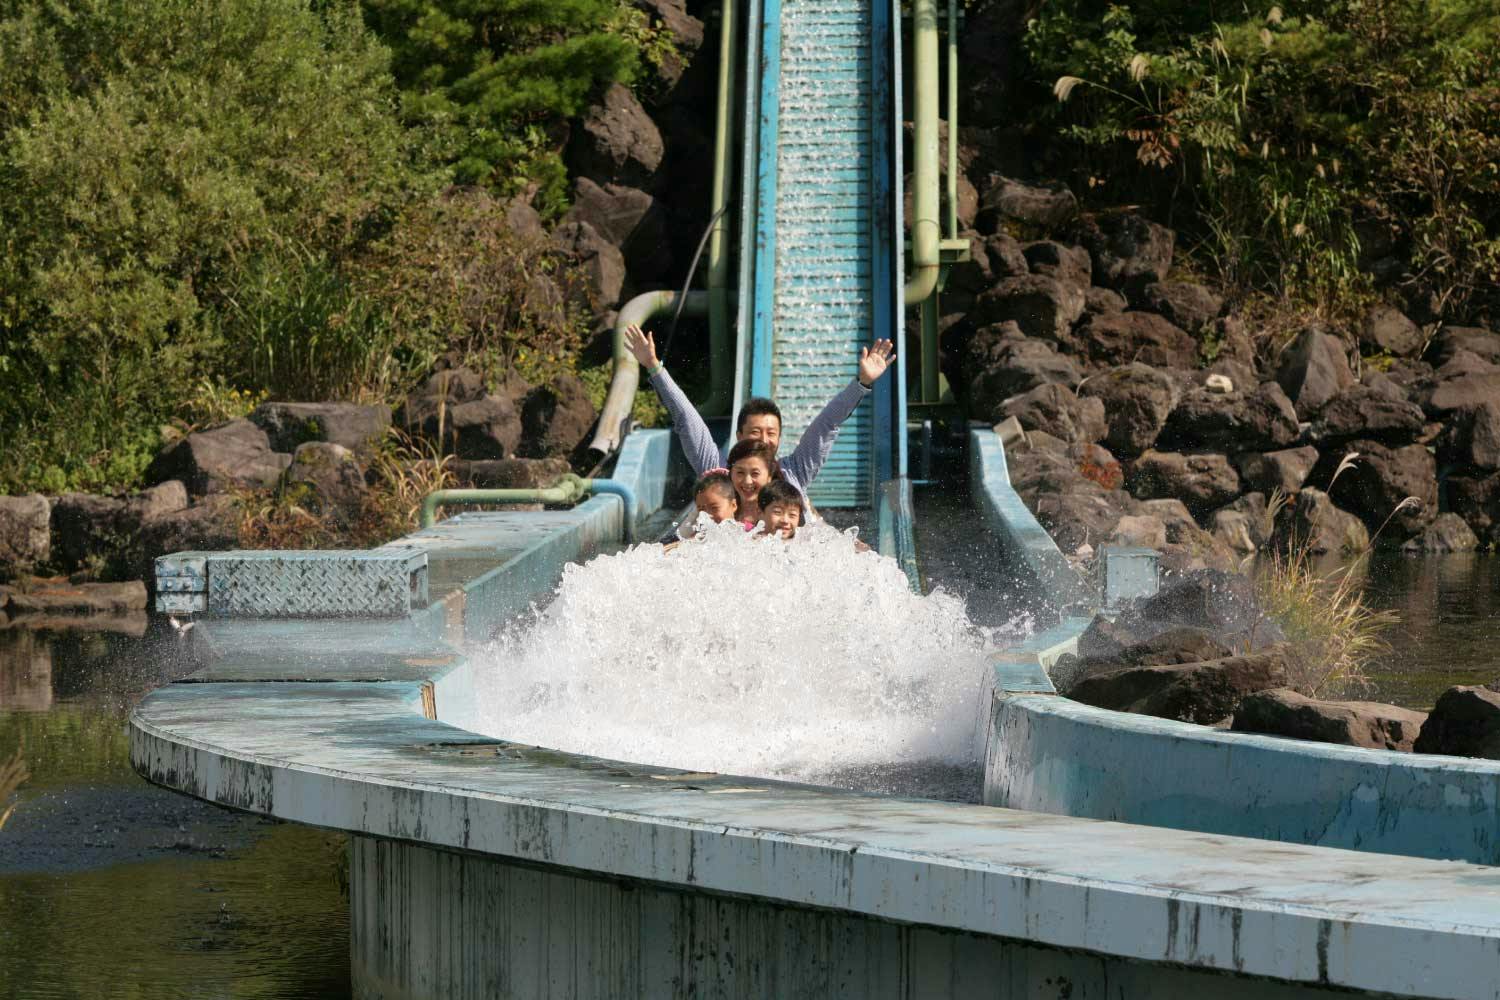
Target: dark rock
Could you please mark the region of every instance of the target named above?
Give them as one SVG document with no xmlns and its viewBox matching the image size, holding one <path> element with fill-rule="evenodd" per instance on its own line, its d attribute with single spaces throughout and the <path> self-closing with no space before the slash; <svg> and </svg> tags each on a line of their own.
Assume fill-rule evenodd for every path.
<svg viewBox="0 0 1500 1000">
<path fill-rule="evenodd" d="M 1104 314 L 1119 313 L 1125 311 L 1127 307 L 1127 303 L 1123 295 L 1113 290 L 1095 286 L 1089 288 L 1085 294 L 1085 314 Z"/>
<path fill-rule="evenodd" d="M 1086 289 L 1091 285 L 1091 260 L 1087 251 L 1080 247 L 1066 245 L 1053 241 L 1038 241 L 1023 246 L 1023 253 L 1032 273 L 1053 277 L 1060 281 Z"/>
<path fill-rule="evenodd" d="M 1375 749 L 1410 751 L 1426 719 L 1424 713 L 1386 704 L 1352 701 L 1347 702 L 1314 700 L 1285 687 L 1248 694 L 1234 710 L 1233 731 L 1271 735 L 1304 740 Z"/>
<path fill-rule="evenodd" d="M 1486 475 L 1451 475 L 1446 478 L 1445 483 L 1448 504 L 1451 510 L 1458 515 L 1471 527 L 1482 543 L 1493 544 L 1500 541 L 1500 472 Z"/>
<path fill-rule="evenodd" d="M 1236 456 L 1235 462 L 1245 488 L 1267 494 L 1279 489 L 1283 494 L 1290 495 L 1300 489 L 1317 463 L 1319 455 L 1315 447 L 1305 446 L 1265 453 L 1246 453 Z"/>
<path fill-rule="evenodd" d="M 1145 364 L 1132 363 L 1099 372 L 1088 379 L 1078 390 L 1081 396 L 1098 398 L 1103 402 L 1108 428 L 1105 444 L 1117 454 L 1133 457 L 1151 447 L 1179 399 L 1180 389 L 1177 378 Z"/>
<path fill-rule="evenodd" d="M 1440 366 L 1444 364 L 1460 351 L 1468 352 L 1491 364 L 1500 364 L 1500 335 L 1481 328 L 1446 326 L 1436 334 L 1424 355 L 1433 364 Z"/>
<path fill-rule="evenodd" d="M 1415 741 L 1414 750 L 1419 753 L 1500 759 L 1500 694 L 1486 687 L 1470 686 L 1456 686 L 1445 691 L 1438 699 Z"/>
<path fill-rule="evenodd" d="M 546 234 L 539 214 L 522 196 L 515 196 L 504 203 L 504 217 L 507 229 L 526 240 L 541 240 Z"/>
<path fill-rule="evenodd" d="M 1337 338 L 1316 327 L 1307 327 L 1285 349 L 1278 360 L 1275 379 L 1292 403 L 1297 415 L 1310 420 L 1330 400 L 1354 383 L 1353 375 L 1349 368 L 1343 347 Z"/>
<path fill-rule="evenodd" d="M 512 458 L 495 460 L 454 460 L 451 469 L 460 485 L 475 488 L 544 488 L 552 485 L 572 469 L 566 458 L 546 458 L 540 459 Z"/>
<path fill-rule="evenodd" d="M 1425 338 L 1420 328 L 1402 312 L 1389 306 L 1376 306 L 1367 313 L 1361 325 L 1360 334 L 1361 346 L 1373 352 L 1383 352 L 1398 356 L 1411 356 L 1420 353 L 1425 343 Z"/>
<path fill-rule="evenodd" d="M 588 224 L 605 240 L 620 250 L 629 273 L 638 282 L 654 282 L 671 275 L 673 262 L 666 230 L 666 215 L 652 195 L 636 188 L 615 184 L 599 185 L 584 176 L 575 181 L 573 206 L 563 218 L 564 223 L 584 222 Z"/>
<path fill-rule="evenodd" d="M 1322 444 L 1346 441 L 1355 438 L 1368 438 L 1391 444 L 1409 443 L 1421 434 L 1425 422 L 1422 409 L 1406 400 L 1394 400 L 1365 385 L 1353 384 L 1336 395 L 1322 407 L 1313 423 L 1311 434 L 1313 440 Z"/>
<path fill-rule="evenodd" d="M 1438 512 L 1436 466 L 1433 456 L 1420 444 L 1391 447 L 1371 440 L 1357 439 L 1346 444 L 1347 451 L 1359 454 L 1352 467 L 1343 472 L 1329 490 L 1329 494 L 1338 505 L 1360 516 L 1373 534 L 1383 526 L 1399 541 L 1411 536 L 1433 520 Z M 1311 478 L 1317 483 L 1328 482 L 1343 455 L 1336 453 L 1326 453 Z M 1403 505 L 1407 498 L 1415 498 L 1415 503 Z"/>
<path fill-rule="evenodd" d="M 570 258 L 582 279 L 581 285 L 586 289 L 589 301 L 581 304 L 596 310 L 612 309 L 624 298 L 626 271 L 623 255 L 586 222 L 568 222 L 557 227 L 552 238 L 553 245 Z"/>
<path fill-rule="evenodd" d="M 526 397 L 521 416 L 525 456 L 533 458 L 559 457 L 569 455 L 584 442 L 593 426 L 597 415 L 586 388 L 576 376 L 564 374 L 558 377 L 551 384 L 537 388 Z"/>
<path fill-rule="evenodd" d="M 344 526 L 354 523 L 368 494 L 364 472 L 352 451 L 342 445 L 319 441 L 311 441 L 298 446 L 285 477 L 285 488 L 298 491 L 300 500 L 316 512 L 323 513 Z"/>
<path fill-rule="evenodd" d="M 39 493 L 19 496 L 0 496 L 0 578 L 25 572 L 49 560 L 51 552 L 51 503 Z"/>
<path fill-rule="evenodd" d="M 1408 391 L 1388 376 L 1380 372 L 1368 370 L 1361 374 L 1360 384 L 1378 396 L 1391 400 L 1400 402 L 1409 401 Z"/>
<path fill-rule="evenodd" d="M 1291 403 L 1276 383 L 1268 382 L 1249 390 L 1218 394 L 1205 387 L 1188 389 L 1171 413 L 1158 439 L 1158 447 L 1178 450 L 1267 451 L 1282 449 L 1296 441 L 1299 434 L 1298 422 Z"/>
<path fill-rule="evenodd" d="M 11 592 L 8 609 L 12 615 L 29 614 L 72 614 L 93 615 L 145 610 L 148 602 L 147 589 L 141 580 L 119 583 L 74 583 L 66 581 L 41 585 L 24 592 Z"/>
<path fill-rule="evenodd" d="M 1106 544 L 1112 546 L 1151 548 L 1159 552 L 1166 549 L 1169 544 L 1165 522 L 1161 518 L 1148 514 L 1127 514 L 1117 521 Z"/>
<path fill-rule="evenodd" d="M 124 542 L 121 535 L 128 506 L 125 500 L 114 497 L 75 493 L 58 496 L 52 503 L 51 524 L 52 537 L 51 558 L 63 572 L 72 573 L 113 551 L 120 549 Z"/>
<path fill-rule="evenodd" d="M 1126 291 L 1164 280 L 1171 268 L 1176 238 L 1172 231 L 1133 213 L 1119 212 L 1083 218 L 1079 227 L 1079 241 L 1089 252 L 1093 261 L 1093 275 L 1095 282 L 1106 287 Z"/>
<path fill-rule="evenodd" d="M 1141 296 L 1141 308 L 1161 314 L 1176 326 L 1192 334 L 1210 327 L 1223 308 L 1223 299 L 1204 286 L 1182 282 L 1155 282 L 1145 286 Z"/>
<path fill-rule="evenodd" d="M 1121 518 L 1124 505 L 1134 502 L 1122 491 L 1098 491 L 1036 494 L 1028 503 L 1039 522 L 1052 536 L 1061 551 L 1068 553 L 1078 552 L 1084 544 L 1093 548 L 1109 536 Z M 1085 482 L 1080 475 L 1078 482 Z"/>
<path fill-rule="evenodd" d="M 670 35 L 674 45 L 685 54 L 690 55 L 697 52 L 704 42 L 704 24 L 700 19 L 688 13 L 683 0 L 634 0 L 636 5 L 648 10 Z"/>
<path fill-rule="evenodd" d="M 1188 664 L 1217 660 L 1231 655 L 1231 651 L 1205 632 L 1190 628 L 1173 628 L 1147 639 L 1131 641 L 1108 654 L 1076 658 L 1061 670 L 1054 668 L 1049 674 L 1059 693 L 1067 695 L 1075 685 L 1088 678 L 1132 667 Z"/>
<path fill-rule="evenodd" d="M 1283 507 L 1276 520 L 1273 542 L 1278 548 L 1288 551 L 1304 546 L 1311 555 L 1362 552 L 1370 544 L 1369 532 L 1358 517 L 1339 508 L 1327 494 L 1313 488 L 1303 488 Z"/>
<path fill-rule="evenodd" d="M 1164 525 L 1167 543 L 1162 552 L 1159 567 L 1164 577 L 1196 574 L 1202 571 L 1231 572 L 1237 568 L 1238 562 L 1234 550 L 1200 526 L 1182 501 L 1174 497 L 1142 501 L 1139 509 L 1143 514 L 1159 519 Z"/>
<path fill-rule="evenodd" d="M 230 494 L 214 494 L 203 498 L 187 509 L 152 517 L 143 521 L 131 552 L 131 575 L 143 578 L 152 578 L 154 558 L 174 552 L 193 550 L 213 551 L 236 548 L 240 541 L 240 526 L 243 514 L 239 501 Z"/>
<path fill-rule="evenodd" d="M 1098 442 L 1106 433 L 1103 402 L 1094 398 L 1081 399 L 1065 386 L 1047 384 L 1006 400 L 992 416 L 995 422 L 1014 416 L 1026 430 L 1040 430 L 1069 442 Z"/>
<path fill-rule="evenodd" d="M 1421 403 L 1416 394 L 1433 378 L 1434 368 L 1425 361 L 1397 358 L 1384 370 L 1383 375 L 1402 390 L 1406 398 Z"/>
<path fill-rule="evenodd" d="M 1285 685 L 1288 667 L 1283 650 L 1273 649 L 1261 653 L 1229 657 L 1198 663 L 1135 667 L 1089 677 L 1074 686 L 1068 694 L 1075 700 L 1098 707 L 1208 725 L 1230 714 L 1247 694 Z"/>
<path fill-rule="evenodd" d="M 1406 541 L 1402 546 L 1402 551 L 1414 554 L 1425 554 L 1459 552 L 1470 552 L 1479 547 L 1479 540 L 1467 523 L 1456 513 L 1442 512 L 1417 535 Z"/>
<path fill-rule="evenodd" d="M 310 441 L 321 441 L 336 444 L 355 452 L 367 452 L 385 437 L 391 424 L 391 409 L 383 405 L 365 405 L 349 403 L 272 403 L 263 404 L 250 414 L 249 420 L 265 431 L 272 451 L 291 453 L 301 444 Z"/>
<path fill-rule="evenodd" d="M 1018 277 L 1030 273 L 1030 266 L 1020 243 L 1016 239 L 1005 233 L 998 233 L 985 238 L 984 249 L 991 273 L 992 282 L 1008 277 Z"/>
<path fill-rule="evenodd" d="M 411 433 L 437 443 L 444 452 L 471 459 L 495 459 L 512 457 L 520 443 L 522 428 L 517 406 L 509 394 L 489 394 L 480 376 L 467 369 L 460 368 L 439 372 L 429 379 L 421 394 L 408 399 L 403 412 L 403 421 Z M 530 387 L 518 386 L 514 391 L 519 394 Z"/>
<path fill-rule="evenodd" d="M 1455 353 L 1424 382 L 1416 388 L 1414 397 L 1428 416 L 1438 420 L 1444 420 L 1455 411 L 1472 410 L 1488 402 L 1500 399 L 1500 366 L 1488 362 L 1465 349 Z"/>
<path fill-rule="evenodd" d="M 1270 539 L 1266 529 L 1267 509 L 1265 496 L 1259 492 L 1250 492 L 1211 514 L 1208 522 L 1210 533 L 1223 544 L 1238 552 L 1248 554 L 1259 551 Z"/>
<path fill-rule="evenodd" d="M 1232 500 L 1240 493 L 1240 480 L 1226 457 L 1219 454 L 1186 454 L 1148 450 L 1131 464 L 1126 485 L 1132 495 L 1141 500 L 1162 499 L 1180 499 L 1191 513 L 1202 516 Z"/>
<path fill-rule="evenodd" d="M 1195 339 L 1162 317 L 1152 313 L 1126 311 L 1089 315 L 1063 342 L 1076 354 L 1095 367 L 1110 367 L 1138 362 L 1161 368 L 1195 369 L 1198 361 L 1198 345 Z"/>
<path fill-rule="evenodd" d="M 1500 400 L 1484 402 L 1470 409 L 1452 411 L 1436 442 L 1438 455 L 1445 462 L 1482 470 L 1500 470 Z"/>
<path fill-rule="evenodd" d="M 659 130 L 628 88 L 615 82 L 606 89 L 600 104 L 593 106 L 573 130 L 568 150 L 568 161 L 574 175 L 591 177 L 598 181 L 647 186 L 662 163 L 664 146 Z"/>
<path fill-rule="evenodd" d="M 971 320 L 981 326 L 1014 320 L 1026 336 L 1060 341 L 1066 336 L 1074 323 L 1083 313 L 1084 297 L 1082 289 L 1043 275 L 1026 275 L 1002 279 L 992 288 L 980 294 L 971 315 Z"/>
<path fill-rule="evenodd" d="M 174 479 L 182 481 L 191 495 L 198 496 L 233 488 L 268 489 L 275 485 L 290 462 L 290 456 L 272 451 L 267 434 L 248 419 L 238 419 L 212 429 L 189 434 L 160 453 L 145 472 L 147 481 L 154 484 Z"/>
<path fill-rule="evenodd" d="M 1072 388 L 1078 385 L 1081 375 L 1071 359 L 1057 353 L 1052 342 L 1023 338 L 1014 323 L 991 325 L 975 331 L 965 346 L 964 370 L 970 378 L 967 389 L 970 412 L 978 414 L 999 412 L 1000 404 L 1010 397 L 1050 383 L 1055 383 Z"/>
<path fill-rule="evenodd" d="M 138 530 L 140 523 L 148 519 L 176 513 L 187 509 L 190 501 L 186 488 L 181 481 L 169 480 L 127 498 L 125 517 L 132 530 Z"/>
<path fill-rule="evenodd" d="M 1124 481 L 1124 474 L 1122 466 L 1107 449 L 1095 443 L 1077 442 L 1070 445 L 1066 454 L 1083 477 L 1109 491 L 1121 489 Z"/>
<path fill-rule="evenodd" d="M 982 230 L 995 231 L 1009 219 L 1045 229 L 1055 229 L 1069 224 L 1078 215 L 1078 201 L 1066 186 L 1059 184 L 1045 186 L 1031 185 L 994 173 L 989 177 L 982 190 L 977 224 Z"/>
</svg>

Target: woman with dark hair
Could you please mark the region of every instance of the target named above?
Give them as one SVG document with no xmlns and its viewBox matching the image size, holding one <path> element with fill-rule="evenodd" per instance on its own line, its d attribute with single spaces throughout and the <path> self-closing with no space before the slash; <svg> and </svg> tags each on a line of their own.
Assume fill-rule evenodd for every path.
<svg viewBox="0 0 1500 1000">
<path fill-rule="evenodd" d="M 740 500 L 738 516 L 740 520 L 753 525 L 762 519 L 759 500 L 760 491 L 770 482 L 783 479 L 782 472 L 776 457 L 776 447 L 765 441 L 747 438 L 737 443 L 730 451 L 728 458 L 729 475 Z"/>
</svg>

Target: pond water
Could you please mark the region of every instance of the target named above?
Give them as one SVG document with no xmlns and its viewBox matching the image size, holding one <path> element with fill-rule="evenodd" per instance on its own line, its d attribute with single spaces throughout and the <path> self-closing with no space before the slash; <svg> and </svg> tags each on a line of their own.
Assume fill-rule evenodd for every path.
<svg viewBox="0 0 1500 1000">
<path fill-rule="evenodd" d="M 20 788 L 13 813 L 0 831 L 0 994 L 10 998 L 337 998 L 349 996 L 348 909 L 342 837 L 223 810 L 147 784 L 130 769 L 126 723 L 132 706 L 146 693 L 188 669 L 176 655 L 176 634 L 141 618 L 112 624 L 124 632 L 46 632 L 14 627 L 0 631 L 0 765 L 19 748 L 30 776 Z"/>
<path fill-rule="evenodd" d="M 1401 621 L 1385 636 L 1392 649 L 1368 670 L 1373 689 L 1362 697 L 1427 710 L 1444 690 L 1456 684 L 1490 684 L 1500 679 L 1500 555 L 1485 552 L 1415 558 L 1392 552 L 1376 552 L 1364 574 L 1365 593 L 1375 607 L 1396 610 Z"/>
</svg>

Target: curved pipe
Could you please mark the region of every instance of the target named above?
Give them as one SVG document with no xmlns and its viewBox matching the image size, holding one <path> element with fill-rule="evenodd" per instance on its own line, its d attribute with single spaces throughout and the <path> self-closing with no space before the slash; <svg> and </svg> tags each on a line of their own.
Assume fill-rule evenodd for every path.
<svg viewBox="0 0 1500 1000">
<path fill-rule="evenodd" d="M 607 455 L 617 450 L 625 434 L 639 384 L 639 365 L 624 345 L 625 330 L 632 324 L 646 324 L 650 319 L 672 312 L 679 294 L 671 290 L 660 290 L 641 294 L 631 299 L 619 312 L 613 332 L 613 372 L 611 384 L 600 414 L 596 435 L 590 445 L 591 450 Z M 684 303 L 684 313 L 694 316 L 706 316 L 710 303 L 710 292 L 690 291 Z"/>
<path fill-rule="evenodd" d="M 715 129 L 712 198 L 714 220 L 709 248 L 707 284 L 709 295 L 708 313 L 710 322 L 710 395 L 699 408 L 712 415 L 730 412 L 732 404 L 728 275 L 730 261 L 727 246 L 729 224 L 727 220 L 731 194 L 729 163 L 733 144 L 734 118 L 731 113 L 737 76 L 737 0 L 721 0 L 720 58 Z"/>
<path fill-rule="evenodd" d="M 939 54 L 936 0 L 913 0 L 914 136 L 913 216 L 911 221 L 912 273 L 906 283 L 904 292 L 906 305 L 918 304 L 930 297 L 937 288 L 940 265 L 941 225 L 939 219 L 938 121 L 939 115 Z"/>
<path fill-rule="evenodd" d="M 621 498 L 624 508 L 624 538 L 627 543 L 633 542 L 638 506 L 637 498 L 631 487 L 620 481 L 606 478 L 588 479 L 569 473 L 560 478 L 554 486 L 543 488 L 480 489 L 448 489 L 435 491 L 424 498 L 421 506 L 420 527 L 426 529 L 435 525 L 438 508 L 442 506 L 465 506 L 516 503 L 574 504 L 591 494 L 612 495 Z"/>
</svg>

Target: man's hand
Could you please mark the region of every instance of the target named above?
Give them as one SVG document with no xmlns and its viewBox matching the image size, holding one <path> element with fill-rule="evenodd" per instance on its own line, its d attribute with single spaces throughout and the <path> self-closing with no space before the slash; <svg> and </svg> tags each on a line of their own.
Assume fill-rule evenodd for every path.
<svg viewBox="0 0 1500 1000">
<path fill-rule="evenodd" d="M 893 345 L 890 340 L 882 339 L 876 341 L 872 348 L 861 348 L 858 379 L 868 389 L 886 372 L 893 352 Z"/>
<path fill-rule="evenodd" d="M 657 367 L 659 363 L 653 335 L 644 332 L 638 325 L 633 324 L 627 327 L 624 337 L 625 346 L 635 358 L 640 366 L 648 371 Z"/>
</svg>

